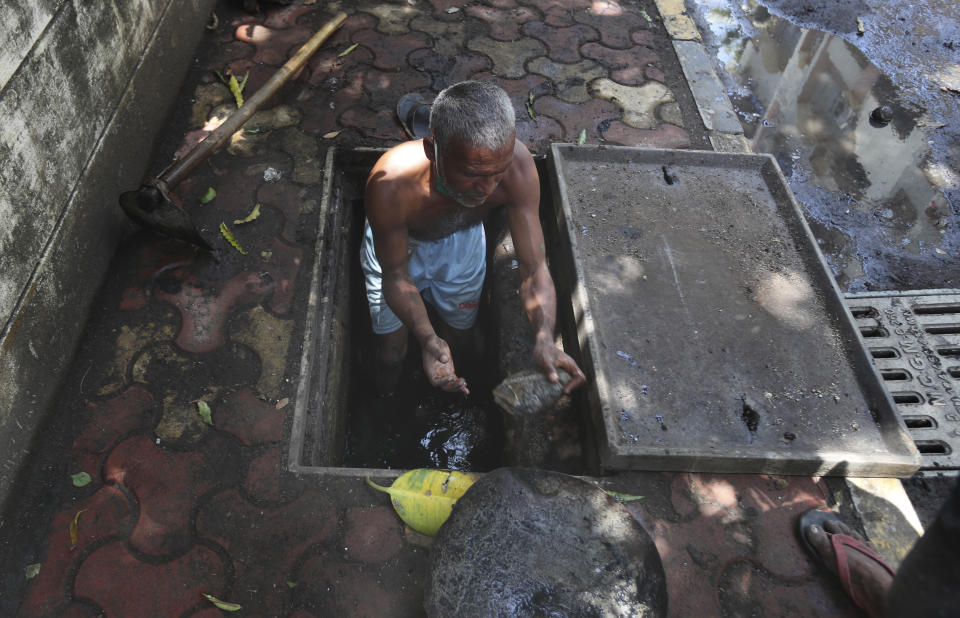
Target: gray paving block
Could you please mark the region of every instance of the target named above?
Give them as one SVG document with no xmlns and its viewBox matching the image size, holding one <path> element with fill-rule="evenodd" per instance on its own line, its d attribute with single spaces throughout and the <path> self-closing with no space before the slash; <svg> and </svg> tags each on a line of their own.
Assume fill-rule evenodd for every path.
<svg viewBox="0 0 960 618">
<path fill-rule="evenodd" d="M 567 299 L 565 332 L 590 379 L 582 393 L 599 436 L 601 464 L 607 468 L 877 476 L 907 475 L 919 468 L 919 456 L 874 368 L 826 265 L 774 159 L 768 155 L 561 145 L 551 146 L 559 248 L 552 261 L 560 299 Z"/>
</svg>

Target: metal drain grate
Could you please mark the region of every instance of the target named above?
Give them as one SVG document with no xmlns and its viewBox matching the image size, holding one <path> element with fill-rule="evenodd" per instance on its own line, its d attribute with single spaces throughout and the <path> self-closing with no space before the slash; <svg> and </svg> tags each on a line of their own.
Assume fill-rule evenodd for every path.
<svg viewBox="0 0 960 618">
<path fill-rule="evenodd" d="M 931 290 L 921 291 L 847 294 L 845 299 L 868 349 L 922 457 L 922 470 L 960 469 L 960 290 Z"/>
</svg>

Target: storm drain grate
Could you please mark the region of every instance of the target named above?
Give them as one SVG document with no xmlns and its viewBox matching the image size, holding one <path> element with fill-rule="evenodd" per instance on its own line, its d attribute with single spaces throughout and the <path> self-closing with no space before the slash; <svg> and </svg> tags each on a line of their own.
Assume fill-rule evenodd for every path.
<svg viewBox="0 0 960 618">
<path fill-rule="evenodd" d="M 919 291 L 846 294 L 845 299 L 868 349 L 922 457 L 922 470 L 960 469 L 960 289 Z"/>
</svg>

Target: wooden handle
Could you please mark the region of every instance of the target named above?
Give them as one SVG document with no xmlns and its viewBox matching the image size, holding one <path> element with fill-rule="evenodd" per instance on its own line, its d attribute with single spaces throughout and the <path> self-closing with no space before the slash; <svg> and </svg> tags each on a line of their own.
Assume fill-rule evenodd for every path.
<svg viewBox="0 0 960 618">
<path fill-rule="evenodd" d="M 340 12 L 319 29 L 266 83 L 225 121 L 183 157 L 173 162 L 152 184 L 161 190 L 165 195 L 200 163 L 207 158 L 256 113 L 261 105 L 268 99 L 296 73 L 328 38 L 343 24 L 347 17 L 344 12 Z"/>
</svg>

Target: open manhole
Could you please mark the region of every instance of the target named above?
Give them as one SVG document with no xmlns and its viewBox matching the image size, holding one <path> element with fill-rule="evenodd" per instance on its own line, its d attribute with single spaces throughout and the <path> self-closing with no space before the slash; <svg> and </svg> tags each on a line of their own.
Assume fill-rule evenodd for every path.
<svg viewBox="0 0 960 618">
<path fill-rule="evenodd" d="M 596 471 L 585 434 L 589 429 L 574 401 L 563 401 L 551 413 L 546 431 L 533 435 L 517 425 L 495 405 L 490 392 L 503 376 L 516 370 L 516 356 L 524 354 L 524 334 L 532 346 L 533 337 L 517 295 L 518 274 L 505 218 L 494 215 L 486 224 L 488 268 L 477 326 L 479 357 L 454 359 L 459 372 L 469 360 L 467 377 L 472 395 L 448 394 L 432 388 L 422 375 L 418 343 L 411 339 L 400 388 L 394 397 L 384 401 L 377 396 L 373 378 L 375 348 L 359 259 L 364 220 L 363 189 L 367 176 L 383 149 L 329 150 L 326 158 L 325 185 L 302 356 L 296 406 L 290 444 L 289 467 L 293 472 L 333 474 L 379 473 L 420 467 L 457 469 L 482 472 L 509 465 L 533 466 L 573 474 L 587 474 Z M 541 202 L 549 215 L 550 201 L 544 161 L 539 160 L 543 193 Z"/>
<path fill-rule="evenodd" d="M 909 434 L 921 455 L 921 470 L 960 470 L 960 290 L 920 290 L 900 292 L 874 292 L 846 294 L 846 301 L 875 364 L 903 419 Z"/>
</svg>

